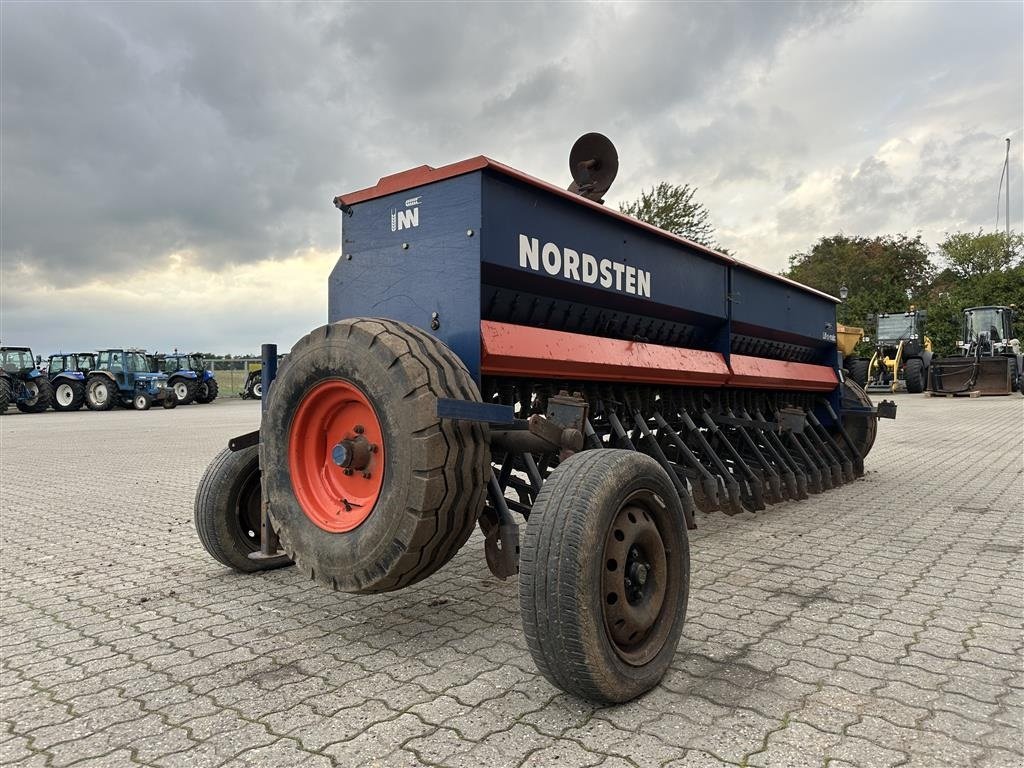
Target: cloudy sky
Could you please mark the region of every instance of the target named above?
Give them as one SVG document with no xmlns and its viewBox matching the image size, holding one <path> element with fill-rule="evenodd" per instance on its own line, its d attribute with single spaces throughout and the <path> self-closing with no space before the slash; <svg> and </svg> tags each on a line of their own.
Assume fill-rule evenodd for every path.
<svg viewBox="0 0 1024 768">
<path fill-rule="evenodd" d="M 947 232 L 993 227 L 1005 137 L 1011 139 L 1011 225 L 1021 229 L 1024 135 L 1024 4 L 1016 2 L 641 4 L 459 4 L 23 3 L 0 4 L 0 157 L 1 337 L 5 344 L 30 344 L 37 352 L 119 345 L 246 352 L 269 340 L 286 346 L 326 319 L 326 281 L 339 245 L 339 215 L 330 202 L 335 194 L 371 185 L 380 177 L 418 164 L 440 165 L 482 153 L 559 184 L 567 183 L 567 150 L 577 135 L 595 129 L 618 145 L 621 172 L 607 200 L 612 206 L 660 180 L 696 185 L 724 245 L 744 259 L 775 271 L 822 235 L 920 232 L 933 245 Z"/>
</svg>

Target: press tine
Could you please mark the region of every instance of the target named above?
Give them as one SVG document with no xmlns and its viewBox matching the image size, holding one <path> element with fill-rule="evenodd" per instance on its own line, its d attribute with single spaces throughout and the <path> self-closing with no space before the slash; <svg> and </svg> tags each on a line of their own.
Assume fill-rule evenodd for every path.
<svg viewBox="0 0 1024 768">
<path fill-rule="evenodd" d="M 650 431 L 645 420 L 637 409 L 633 414 L 634 422 L 637 428 L 650 449 L 650 455 L 663 467 L 670 478 L 683 504 L 685 518 L 688 529 L 696 529 L 696 524 L 694 518 L 694 503 L 688 489 L 678 477 L 655 437 Z"/>
<path fill-rule="evenodd" d="M 679 452 L 684 462 L 698 472 L 701 478 L 700 485 L 708 505 L 706 511 L 713 511 L 721 509 L 721 502 L 718 492 L 718 488 L 713 476 L 699 460 L 678 434 L 668 423 L 659 411 L 654 411 L 653 416 L 659 430 L 663 430 L 670 441 Z"/>
<path fill-rule="evenodd" d="M 715 467 L 718 476 L 725 485 L 729 504 L 723 507 L 723 511 L 733 515 L 744 511 L 741 499 L 739 486 L 736 480 L 729 471 L 726 465 L 710 445 L 703 433 L 699 430 L 687 412 L 684 409 L 680 416 L 683 423 L 700 446 L 702 451 Z"/>
</svg>

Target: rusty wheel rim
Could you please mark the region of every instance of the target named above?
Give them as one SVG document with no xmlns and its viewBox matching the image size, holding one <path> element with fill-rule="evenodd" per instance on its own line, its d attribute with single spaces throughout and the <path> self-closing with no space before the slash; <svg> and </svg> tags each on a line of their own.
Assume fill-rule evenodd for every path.
<svg viewBox="0 0 1024 768">
<path fill-rule="evenodd" d="M 670 623 L 661 620 L 668 607 L 667 597 L 669 589 L 668 552 L 650 505 L 644 504 L 642 498 L 634 498 L 622 506 L 609 529 L 604 549 L 602 580 L 602 604 L 608 639 L 618 655 L 629 664 L 642 665 L 651 660 L 663 647 Z"/>
<path fill-rule="evenodd" d="M 367 395 L 356 384 L 340 379 L 321 382 L 304 395 L 294 415 L 289 434 L 289 469 L 295 495 L 306 516 L 317 526 L 332 533 L 344 533 L 355 529 L 370 516 L 382 492 L 385 469 L 385 450 L 382 425 Z"/>
</svg>

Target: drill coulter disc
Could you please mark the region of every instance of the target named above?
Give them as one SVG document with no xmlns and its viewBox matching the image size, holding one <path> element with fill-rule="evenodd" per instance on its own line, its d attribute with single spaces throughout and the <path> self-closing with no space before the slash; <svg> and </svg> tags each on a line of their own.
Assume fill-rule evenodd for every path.
<svg viewBox="0 0 1024 768">
<path fill-rule="evenodd" d="M 286 552 L 310 577 L 345 592 L 380 592 L 402 588 L 425 578 L 450 560 L 471 534 L 484 502 L 490 455 L 484 424 L 438 419 L 435 409 L 438 398 L 481 399 L 475 383 L 458 357 L 432 335 L 406 324 L 388 320 L 356 318 L 320 327 L 295 344 L 275 380 L 262 428 L 264 485 L 272 520 Z"/>
<path fill-rule="evenodd" d="M 843 418 L 843 427 L 857 448 L 861 458 L 866 458 L 872 447 L 877 433 L 877 419 L 870 417 L 848 416 Z M 841 396 L 843 408 L 872 408 L 872 403 L 870 398 L 862 387 L 848 378 L 844 382 Z"/>
</svg>

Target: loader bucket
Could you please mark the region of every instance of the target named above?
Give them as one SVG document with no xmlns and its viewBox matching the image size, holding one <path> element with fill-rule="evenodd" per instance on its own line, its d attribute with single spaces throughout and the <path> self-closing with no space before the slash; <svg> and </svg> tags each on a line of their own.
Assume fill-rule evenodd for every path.
<svg viewBox="0 0 1024 768">
<path fill-rule="evenodd" d="M 955 357 L 933 360 L 931 364 L 931 389 L 936 394 L 959 394 L 1000 395 L 1010 394 L 1012 390 L 1011 385 L 1009 358 L 1000 356 L 992 357 Z"/>
</svg>

